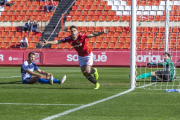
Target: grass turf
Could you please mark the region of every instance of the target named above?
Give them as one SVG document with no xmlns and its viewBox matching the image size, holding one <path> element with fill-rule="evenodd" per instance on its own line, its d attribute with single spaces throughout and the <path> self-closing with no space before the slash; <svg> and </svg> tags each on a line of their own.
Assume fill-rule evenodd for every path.
<svg viewBox="0 0 180 120">
<path fill-rule="evenodd" d="M 35 85 L 23 84 L 21 83 L 20 72 L 20 67 L 0 67 L 0 89 L 1 93 L 0 106 L 1 120 L 40 120 L 47 117 L 87 104 L 94 102 L 125 91 L 129 89 L 130 85 L 128 76 L 130 72 L 129 68 L 98 68 L 99 75 L 100 89 L 94 90 L 94 85 L 87 80 L 81 73 L 80 68 L 76 67 L 39 67 L 43 70 L 49 72 L 53 74 L 55 78 L 60 78 L 64 75 L 67 74 L 67 79 L 63 85 L 56 84 L 52 85 L 46 84 L 33 84 Z M 95 105 L 73 112 L 55 119 L 56 120 L 123 120 L 164 120 L 169 119 L 173 120 L 179 119 L 179 103 L 179 93 L 166 93 L 161 90 L 151 90 L 137 89 L 131 92 Z M 25 104 L 1 104 L 3 103 L 27 103 Z M 148 80 L 139 83 L 143 83 L 140 86 L 144 84 L 144 83 L 149 84 Z M 38 104 L 52 104 L 50 105 L 36 105 Z M 53 104 L 64 104 L 62 105 L 51 105 Z M 4 78 L 7 77 L 11 77 L 14 76 L 13 78 Z"/>
</svg>

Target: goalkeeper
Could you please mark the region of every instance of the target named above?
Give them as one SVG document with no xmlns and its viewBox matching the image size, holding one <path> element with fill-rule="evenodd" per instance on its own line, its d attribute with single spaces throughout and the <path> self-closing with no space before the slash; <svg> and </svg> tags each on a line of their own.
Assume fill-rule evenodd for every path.
<svg viewBox="0 0 180 120">
<path fill-rule="evenodd" d="M 176 76 L 175 68 L 174 64 L 171 59 L 171 55 L 167 52 L 165 52 L 164 55 L 164 63 L 157 63 L 151 62 L 147 63 L 148 67 L 149 65 L 153 66 L 151 65 L 158 66 L 165 66 L 165 70 L 151 72 L 142 74 L 137 77 L 136 76 L 136 80 L 143 79 L 148 77 L 152 77 L 152 79 L 150 80 L 155 81 L 166 82 L 170 82 L 177 77 Z"/>
</svg>

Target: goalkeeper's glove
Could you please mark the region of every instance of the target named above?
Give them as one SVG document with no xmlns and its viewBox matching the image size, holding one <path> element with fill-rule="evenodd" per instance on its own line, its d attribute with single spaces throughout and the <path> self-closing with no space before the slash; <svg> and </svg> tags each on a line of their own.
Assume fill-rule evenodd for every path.
<svg viewBox="0 0 180 120">
<path fill-rule="evenodd" d="M 156 63 L 152 62 L 148 62 L 147 65 L 156 65 Z"/>
</svg>

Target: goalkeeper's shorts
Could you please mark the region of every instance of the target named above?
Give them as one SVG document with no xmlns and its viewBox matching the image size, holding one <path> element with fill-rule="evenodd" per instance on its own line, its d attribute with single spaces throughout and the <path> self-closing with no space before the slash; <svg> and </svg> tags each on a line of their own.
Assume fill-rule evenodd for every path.
<svg viewBox="0 0 180 120">
<path fill-rule="evenodd" d="M 171 82 L 172 80 L 171 81 L 171 76 L 169 71 L 157 71 L 155 72 L 156 76 L 156 81 L 167 82 Z"/>
</svg>

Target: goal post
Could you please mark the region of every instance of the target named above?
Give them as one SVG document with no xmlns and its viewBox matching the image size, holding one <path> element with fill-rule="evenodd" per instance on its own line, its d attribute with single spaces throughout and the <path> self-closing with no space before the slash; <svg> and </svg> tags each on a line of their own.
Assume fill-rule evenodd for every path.
<svg viewBox="0 0 180 120">
<path fill-rule="evenodd" d="M 131 0 L 131 25 L 130 23 L 131 27 L 131 46 L 130 50 L 131 48 L 130 65 L 130 89 L 135 89 L 136 83 L 135 79 L 136 77 L 135 73 L 136 71 L 136 0 Z"/>
</svg>

